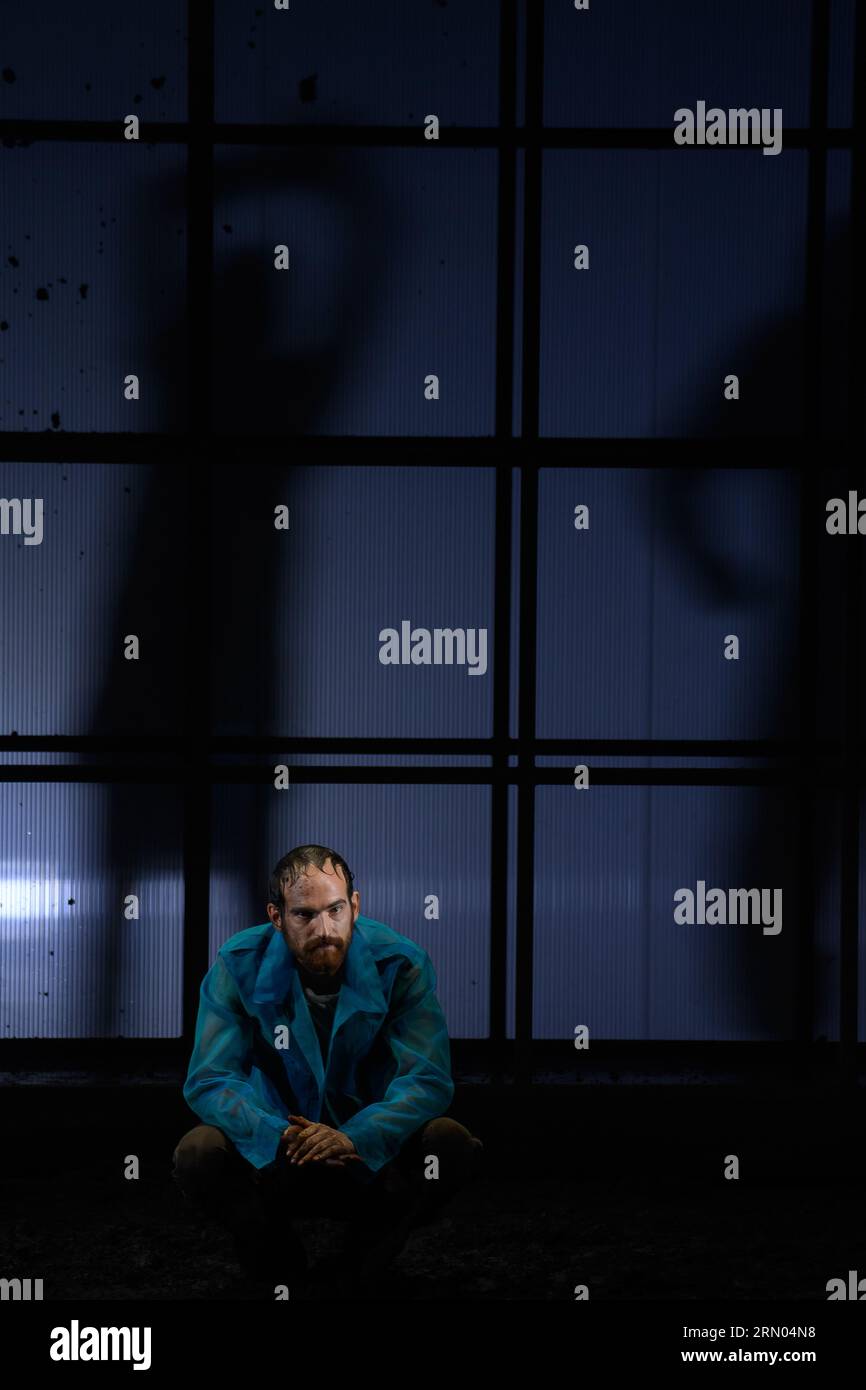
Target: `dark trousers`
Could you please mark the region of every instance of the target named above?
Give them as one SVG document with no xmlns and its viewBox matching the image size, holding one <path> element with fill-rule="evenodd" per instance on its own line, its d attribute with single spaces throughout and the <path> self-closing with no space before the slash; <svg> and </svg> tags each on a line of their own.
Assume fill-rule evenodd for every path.
<svg viewBox="0 0 866 1390">
<path fill-rule="evenodd" d="M 173 1154 L 173 1182 L 192 1205 L 234 1235 L 237 1254 L 247 1272 L 265 1278 L 289 1277 L 306 1267 L 306 1254 L 291 1227 L 292 1218 L 321 1214 L 349 1221 L 348 1251 L 383 1249 L 387 1259 L 398 1252 L 411 1229 L 432 1219 L 452 1196 L 480 1170 L 482 1144 L 464 1126 L 445 1116 L 428 1122 L 408 1139 L 394 1159 L 374 1174 L 361 1163 L 351 1162 L 339 1168 L 315 1162 L 292 1166 L 284 1156 L 260 1171 L 247 1161 L 220 1128 L 200 1123 L 183 1136 Z M 431 1154 L 438 1158 L 438 1178 L 424 1177 Z"/>
</svg>

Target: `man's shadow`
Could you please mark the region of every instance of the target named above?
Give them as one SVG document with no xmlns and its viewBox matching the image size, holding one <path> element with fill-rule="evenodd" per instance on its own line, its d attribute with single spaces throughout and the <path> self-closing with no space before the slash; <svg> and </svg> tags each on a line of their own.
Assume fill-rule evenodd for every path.
<svg viewBox="0 0 866 1390">
<path fill-rule="evenodd" d="M 834 668 L 832 654 L 844 651 L 845 589 L 843 543 L 826 535 L 825 499 L 839 494 L 839 481 L 828 470 L 849 461 L 843 439 L 849 421 L 848 382 L 852 242 L 849 222 L 839 218 L 828 230 L 823 267 L 823 314 L 820 345 L 821 383 L 807 379 L 805 299 L 745 342 L 734 343 L 725 358 L 740 377 L 741 398 L 734 403 L 723 399 L 720 382 L 712 397 L 698 398 L 688 435 L 730 442 L 734 464 L 739 439 L 757 440 L 744 463 L 779 464 L 781 453 L 787 466 L 753 484 L 751 472 L 712 474 L 699 467 L 662 471 L 657 475 L 655 517 L 657 543 L 672 557 L 694 604 L 719 613 L 732 605 L 758 612 L 779 586 L 769 562 L 740 559 L 735 535 L 716 526 L 719 490 L 739 489 L 761 508 L 769 529 L 782 517 L 800 517 L 800 460 L 811 476 L 826 475 L 826 480 L 805 493 L 814 562 L 806 580 L 815 594 L 805 635 L 812 644 L 801 665 L 799 603 L 770 635 L 776 658 L 754 705 L 750 739 L 797 739 L 801 727 L 808 738 L 836 736 L 843 714 L 844 660 Z M 839 834 L 836 805 L 817 793 L 811 843 L 802 843 L 799 797 L 782 790 L 755 789 L 749 799 L 753 809 L 740 828 L 739 849 L 734 848 L 742 886 L 784 885 L 784 930 L 779 940 L 748 930 L 738 932 L 726 988 L 745 1005 L 746 1024 L 755 1037 L 808 1039 L 827 1035 L 838 995 L 838 956 L 833 947 L 819 948 L 815 922 L 822 900 L 828 903 L 827 936 L 839 941 L 831 904 Z M 803 903 L 798 892 L 802 855 L 813 858 L 813 901 Z M 820 390 L 820 437 L 803 440 L 811 394 Z M 802 796 L 808 797 L 817 759 L 808 750 L 796 776 Z M 718 849 L 710 827 L 702 851 L 702 862 L 713 865 Z M 799 536 L 784 538 L 787 554 L 798 564 Z M 801 989 L 812 999 L 805 1009 L 796 1000 Z"/>
<path fill-rule="evenodd" d="M 97 735 L 147 734 L 182 737 L 191 732 L 186 713 L 190 694 L 198 712 L 195 733 L 223 728 L 270 733 L 277 710 L 292 706 L 291 666 L 280 662 L 279 687 L 271 676 L 285 615 L 281 612 L 277 546 L 262 541 L 273 535 L 274 505 L 290 500 L 293 473 L 303 464 L 303 447 L 295 440 L 275 445 L 272 439 L 326 429 L 328 404 L 347 366 L 364 342 L 364 311 L 381 278 L 400 228 L 399 212 L 347 151 L 299 147 L 285 150 L 220 153 L 214 169 L 215 245 L 212 338 L 196 345 L 212 355 L 214 433 L 196 446 L 200 485 L 185 493 L 186 443 L 170 450 L 177 465 L 145 468 L 134 534 L 128 539 L 123 581 L 111 615 L 121 634 L 141 634 L 141 660 L 110 664 L 94 714 L 91 732 Z M 329 265 L 323 328 L 314 313 L 314 295 L 288 301 L 288 312 L 277 312 L 272 240 L 251 246 L 249 238 L 234 252 L 221 208 L 229 201 L 243 219 L 282 189 L 288 205 L 276 204 L 273 225 L 292 227 L 291 198 L 301 197 L 333 223 L 341 261 Z M 129 866 L 146 860 L 150 871 L 176 875 L 180 859 L 178 789 L 160 787 L 155 801 L 129 784 L 110 786 L 108 864 L 118 902 L 142 889 Z M 185 430 L 187 319 L 183 311 L 154 345 L 151 373 L 162 379 L 166 433 Z M 89 1026 L 97 1037 L 114 1035 L 125 948 L 113 925 L 94 926 L 101 937 L 93 983 Z M 262 881 L 267 832 L 265 800 L 257 787 L 237 787 L 240 803 L 233 870 L 250 882 Z M 206 573 L 201 585 L 208 595 L 208 611 L 200 614 L 201 644 L 189 650 L 187 566 L 191 549 Z M 142 209 L 155 205 L 182 216 L 187 201 L 184 180 L 164 179 L 141 190 Z M 231 588 L 224 604 L 213 581 L 234 552 L 255 565 L 255 583 Z M 211 488 L 223 509 L 202 525 L 202 498 Z M 231 433 L 253 436 L 247 446 L 235 447 L 222 437 Z M 160 796 L 173 798 L 169 814 L 160 814 Z M 151 281 L 143 276 L 140 294 L 152 293 Z"/>
</svg>

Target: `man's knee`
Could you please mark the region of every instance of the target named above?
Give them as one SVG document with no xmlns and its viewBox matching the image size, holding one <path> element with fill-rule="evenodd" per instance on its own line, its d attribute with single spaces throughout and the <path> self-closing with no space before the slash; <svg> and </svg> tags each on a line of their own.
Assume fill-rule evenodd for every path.
<svg viewBox="0 0 866 1390">
<path fill-rule="evenodd" d="M 420 1137 L 424 1161 L 434 1155 L 438 1161 L 440 1176 L 450 1183 L 461 1184 L 472 1178 L 480 1170 L 483 1147 L 481 1140 L 472 1135 L 466 1127 L 449 1117 L 442 1116 L 430 1121 L 423 1129 Z"/>
<path fill-rule="evenodd" d="M 226 1135 L 217 1127 L 205 1124 L 199 1124 L 185 1134 L 175 1148 L 173 1156 L 173 1176 L 182 1185 L 224 1170 L 231 1156 L 231 1145 Z"/>
</svg>

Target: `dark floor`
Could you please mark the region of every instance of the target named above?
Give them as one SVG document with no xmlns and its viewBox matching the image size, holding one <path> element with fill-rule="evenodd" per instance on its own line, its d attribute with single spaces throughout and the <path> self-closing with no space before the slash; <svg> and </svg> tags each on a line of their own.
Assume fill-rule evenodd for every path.
<svg viewBox="0 0 866 1390">
<path fill-rule="evenodd" d="M 717 1078 L 698 1084 L 635 1084 L 614 1078 L 593 1086 L 533 1083 L 532 1087 L 459 1085 L 451 1113 L 484 1140 L 486 1173 L 461 1194 L 436 1224 L 414 1232 L 379 1288 L 335 1289 L 332 1276 L 290 1289 L 290 1298 L 373 1297 L 384 1300 L 573 1300 L 575 1285 L 586 1284 L 591 1300 L 826 1300 L 826 1282 L 854 1270 L 866 1277 L 866 1087 L 834 1088 L 831 1077 L 752 1072 L 740 1081 Z M 0 1278 L 43 1278 L 45 1300 L 184 1300 L 273 1298 L 273 1290 L 249 1287 L 235 1264 L 231 1239 L 189 1210 L 170 1179 L 171 1155 L 180 1136 L 196 1122 L 174 1082 L 76 1084 L 59 1077 L 32 1084 L 8 1079 L 0 1111 Z M 339 1222 L 308 1218 L 297 1226 L 314 1264 L 338 1249 Z M 130 1182 L 121 1175 L 126 1154 L 139 1156 L 141 1177 Z M 740 1180 L 724 1180 L 724 1157 L 740 1156 Z"/>
<path fill-rule="evenodd" d="M 863 1189 L 826 1185 L 747 1188 L 729 1182 L 709 1201 L 705 1185 L 667 1191 L 655 1181 L 496 1180 L 483 1180 L 459 1196 L 438 1223 L 415 1232 L 374 1296 L 382 1300 L 573 1299 L 575 1284 L 587 1284 L 590 1298 L 610 1300 L 683 1299 L 826 1299 L 826 1281 L 855 1267 L 866 1273 Z M 188 1211 L 168 1179 L 124 1182 L 80 1174 L 46 1182 L 44 1175 L 7 1186 L 0 1211 L 5 1275 L 44 1279 L 44 1299 L 231 1299 L 268 1296 L 245 1287 L 228 1237 Z M 297 1223 L 313 1263 L 336 1249 L 341 1223 L 320 1218 Z M 333 1298 L 333 1288 L 315 1278 L 308 1287 L 289 1290 L 292 1298 Z"/>
</svg>

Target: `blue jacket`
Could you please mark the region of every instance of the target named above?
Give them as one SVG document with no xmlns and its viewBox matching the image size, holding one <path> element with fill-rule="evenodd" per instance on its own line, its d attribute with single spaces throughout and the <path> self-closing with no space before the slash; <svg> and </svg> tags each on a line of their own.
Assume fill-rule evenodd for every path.
<svg viewBox="0 0 866 1390">
<path fill-rule="evenodd" d="M 270 922 L 240 931 L 223 944 L 202 983 L 195 1041 L 183 1095 L 201 1121 L 219 1127 L 249 1162 L 259 1169 L 275 1161 L 290 1112 L 331 1125 L 349 1136 L 365 1166 L 373 1173 L 395 1157 L 410 1134 L 446 1111 L 455 1092 L 450 1070 L 450 1045 L 430 957 L 421 947 L 386 925 L 359 914 L 343 967 L 343 978 L 325 1065 L 291 949 Z"/>
</svg>

